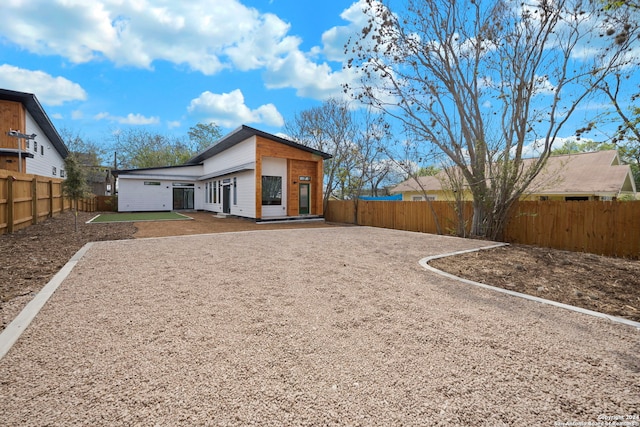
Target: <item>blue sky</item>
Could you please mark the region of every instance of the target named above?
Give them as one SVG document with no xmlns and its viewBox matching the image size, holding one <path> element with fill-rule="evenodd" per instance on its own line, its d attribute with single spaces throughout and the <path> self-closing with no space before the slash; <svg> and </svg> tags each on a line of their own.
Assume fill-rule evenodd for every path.
<svg viewBox="0 0 640 427">
<path fill-rule="evenodd" d="M 352 70 L 343 70 L 344 58 L 343 47 L 348 38 L 359 33 L 366 20 L 359 0 L 326 0 L 318 2 L 298 0 L 0 0 L 0 88 L 35 93 L 58 130 L 67 129 L 97 143 L 108 143 L 110 134 L 120 128 L 141 126 L 153 132 L 184 137 L 190 127 L 200 122 L 216 122 L 225 133 L 243 124 L 273 133 L 282 132 L 284 122 L 291 119 L 295 113 L 316 106 L 329 97 L 342 97 L 342 83 L 352 83 L 357 79 Z M 605 100 L 594 98 L 582 106 L 560 136 L 565 139 L 590 119 L 611 108 Z M 637 79 L 628 81 L 630 92 L 638 89 Z M 591 138 L 603 140 L 596 133 Z"/>
<path fill-rule="evenodd" d="M 195 123 L 214 121 L 226 132 L 244 124 L 274 133 L 281 132 L 283 123 L 299 111 L 318 105 L 329 96 L 342 96 L 341 84 L 354 78 L 342 70 L 342 49 L 348 35 L 356 30 L 363 18 L 358 2 L 339 0 L 313 2 L 294 0 L 150 0 L 128 1 L 113 0 L 71 1 L 43 0 L 3 0 L 0 5 L 3 23 L 0 27 L 0 87 L 35 94 L 58 129 L 69 129 L 99 143 L 117 128 L 139 126 L 165 134 L 184 135 Z"/>
</svg>

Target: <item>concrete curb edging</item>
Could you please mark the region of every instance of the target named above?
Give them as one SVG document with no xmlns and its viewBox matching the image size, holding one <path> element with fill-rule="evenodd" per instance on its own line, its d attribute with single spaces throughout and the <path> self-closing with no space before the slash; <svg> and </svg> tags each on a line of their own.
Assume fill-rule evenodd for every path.
<svg viewBox="0 0 640 427">
<path fill-rule="evenodd" d="M 506 243 L 499 243 L 475 249 L 466 250 L 426 257 L 418 261 L 421 266 L 426 269 L 442 276 L 468 284 L 476 286 L 536 302 L 570 310 L 584 314 L 609 320 L 613 322 L 620 323 L 640 329 L 640 322 L 636 322 L 631 320 L 602 313 L 542 298 L 505 289 L 462 278 L 435 268 L 427 264 L 431 261 L 441 258 L 495 248 L 509 245 Z"/>
<path fill-rule="evenodd" d="M 86 244 L 79 250 L 74 255 L 62 268 L 40 291 L 24 308 L 16 317 L 0 334 L 0 360 L 4 357 L 35 317 L 51 296 L 93 244 L 91 242 Z"/>
</svg>

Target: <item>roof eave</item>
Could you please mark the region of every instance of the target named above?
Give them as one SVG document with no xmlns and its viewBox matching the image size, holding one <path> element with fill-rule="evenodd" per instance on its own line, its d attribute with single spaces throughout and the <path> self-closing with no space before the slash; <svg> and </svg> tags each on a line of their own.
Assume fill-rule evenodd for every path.
<svg viewBox="0 0 640 427">
<path fill-rule="evenodd" d="M 0 99 L 22 103 L 45 134 L 49 141 L 51 142 L 63 159 L 69 155 L 69 151 L 64 142 L 53 125 L 37 98 L 34 94 L 9 90 L 5 89 L 0 89 Z"/>
</svg>

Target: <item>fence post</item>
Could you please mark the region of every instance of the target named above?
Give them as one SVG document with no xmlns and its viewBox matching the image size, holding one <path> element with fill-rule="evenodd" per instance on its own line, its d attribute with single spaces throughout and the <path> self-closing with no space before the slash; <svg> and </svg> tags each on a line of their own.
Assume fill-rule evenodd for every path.
<svg viewBox="0 0 640 427">
<path fill-rule="evenodd" d="M 7 233 L 13 233 L 14 227 L 14 203 L 13 186 L 14 176 L 8 176 L 7 179 L 7 222 Z"/>
<path fill-rule="evenodd" d="M 54 203 L 53 188 L 54 188 L 52 179 L 50 179 L 49 182 L 49 217 L 53 217 L 54 211 Z"/>
<path fill-rule="evenodd" d="M 32 223 L 33 225 L 37 224 L 38 220 L 38 195 L 37 176 L 34 176 L 33 180 L 32 181 Z"/>
</svg>

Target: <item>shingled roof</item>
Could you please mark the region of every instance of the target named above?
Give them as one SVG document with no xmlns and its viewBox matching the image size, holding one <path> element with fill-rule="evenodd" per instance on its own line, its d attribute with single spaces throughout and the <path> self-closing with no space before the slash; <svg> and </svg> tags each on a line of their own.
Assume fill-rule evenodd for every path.
<svg viewBox="0 0 640 427">
<path fill-rule="evenodd" d="M 617 150 L 606 150 L 593 152 L 554 156 L 550 157 L 544 168 L 531 184 L 526 192 L 536 194 L 595 194 L 629 192 L 636 192 L 635 183 L 629 165 L 621 165 Z M 442 178 L 446 178 L 442 171 L 439 175 L 419 177 L 420 185 L 412 178 L 401 183 L 391 190 L 392 193 L 398 193 L 418 191 L 442 191 Z M 531 163 L 532 159 L 524 160 L 525 167 Z"/>
</svg>

